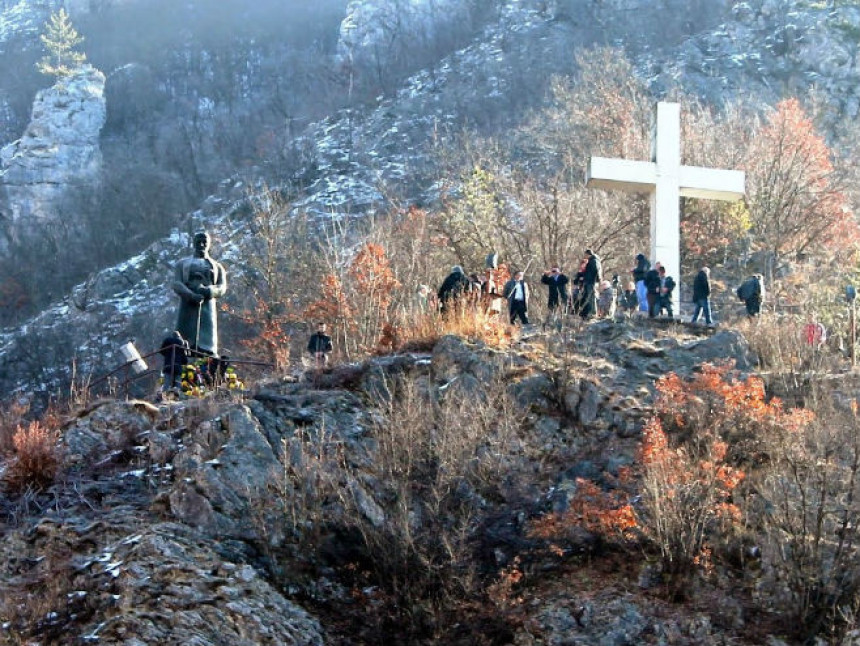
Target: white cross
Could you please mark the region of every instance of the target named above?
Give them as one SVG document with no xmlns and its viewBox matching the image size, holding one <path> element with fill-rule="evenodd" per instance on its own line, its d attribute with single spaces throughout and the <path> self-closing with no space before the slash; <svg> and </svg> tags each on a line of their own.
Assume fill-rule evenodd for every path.
<svg viewBox="0 0 860 646">
<path fill-rule="evenodd" d="M 666 269 L 667 275 L 674 278 L 677 285 L 673 294 L 673 308 L 675 316 L 679 316 L 680 270 L 680 197 L 737 201 L 745 194 L 745 175 L 743 171 L 714 169 L 681 165 L 680 126 L 680 108 L 678 104 L 660 102 L 657 106 L 656 132 L 652 132 L 652 162 L 594 157 L 590 159 L 587 171 L 587 187 L 614 189 L 651 194 L 650 217 L 651 263 L 660 262 Z"/>
</svg>

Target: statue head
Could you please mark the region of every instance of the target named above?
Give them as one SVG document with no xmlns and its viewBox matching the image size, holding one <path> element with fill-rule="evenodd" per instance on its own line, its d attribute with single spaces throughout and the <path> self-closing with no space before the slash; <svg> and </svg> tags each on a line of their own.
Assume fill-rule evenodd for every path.
<svg viewBox="0 0 860 646">
<path fill-rule="evenodd" d="M 196 254 L 201 257 L 205 256 L 208 252 L 211 240 L 209 234 L 203 230 L 195 234 L 193 240 L 193 246 Z"/>
</svg>

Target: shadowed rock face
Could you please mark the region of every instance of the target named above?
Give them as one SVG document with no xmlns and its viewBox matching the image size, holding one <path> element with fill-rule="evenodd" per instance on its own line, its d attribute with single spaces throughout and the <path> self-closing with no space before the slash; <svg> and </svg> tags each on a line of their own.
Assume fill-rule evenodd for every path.
<svg viewBox="0 0 860 646">
<path fill-rule="evenodd" d="M 101 170 L 102 158 L 99 146 L 99 135 L 106 118 L 104 91 L 105 77 L 100 71 L 90 66 L 85 66 L 75 74 L 38 93 L 33 105 L 31 121 L 21 139 L 0 149 L 0 209 L 12 230 L 25 224 L 36 225 L 59 217 L 65 201 L 76 188 L 92 188 L 98 181 Z"/>
</svg>

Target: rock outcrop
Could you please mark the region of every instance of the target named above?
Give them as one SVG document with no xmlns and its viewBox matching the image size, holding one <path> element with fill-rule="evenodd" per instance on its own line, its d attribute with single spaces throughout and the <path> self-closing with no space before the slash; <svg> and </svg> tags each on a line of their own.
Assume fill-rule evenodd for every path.
<svg viewBox="0 0 860 646">
<path fill-rule="evenodd" d="M 520 558 L 534 559 L 541 587 L 521 610 L 528 630 L 488 643 L 637 643 L 651 633 L 677 644 L 711 643 L 743 625 L 743 609 L 726 600 L 719 611 L 656 608 L 653 596 L 636 594 L 634 564 L 608 574 L 597 592 L 589 584 L 556 571 L 560 562 L 541 555 L 526 519 L 569 509 L 583 477 L 610 488 L 622 468 L 634 464 L 643 425 L 653 406 L 654 379 L 670 371 L 689 376 L 702 361 L 733 360 L 740 367 L 753 362 L 743 337 L 734 331 L 655 325 L 644 319 L 620 323 L 597 321 L 559 333 L 528 330 L 507 350 L 452 336 L 442 337 L 429 354 L 400 354 L 337 367 L 309 380 L 279 379 L 257 384 L 253 393 L 222 393 L 178 402 L 100 401 L 66 421 L 62 436 L 63 472 L 43 501 L 35 494 L 0 499 L 0 637 L 57 643 L 58 636 L 75 636 L 81 643 L 264 644 L 379 643 L 379 633 L 353 636 L 344 615 L 354 614 L 357 626 L 392 601 L 374 587 L 353 588 L 354 561 L 374 538 L 395 555 L 401 529 L 418 548 L 428 534 L 451 531 L 448 521 L 467 517 L 468 545 L 487 560 L 474 573 L 491 577 Z M 426 407 L 408 430 L 396 423 L 384 430 L 391 406 L 417 394 Z M 408 439 L 404 455 L 428 453 L 404 470 L 385 470 L 393 438 Z M 434 479 L 453 478 L 441 489 L 451 508 L 433 497 Z M 459 625 L 459 643 L 475 643 L 475 626 Z M 580 549 L 584 554 L 594 550 L 594 537 L 582 530 Z M 473 438 L 451 453 L 445 438 Z M 463 474 L 455 475 L 456 455 L 466 450 Z M 397 478 L 407 478 L 408 488 L 394 487 Z M 39 604 L 27 595 L 39 588 Z M 484 416 L 486 426 L 469 426 Z"/>
<path fill-rule="evenodd" d="M 89 191 L 98 183 L 102 164 L 99 136 L 106 117 L 104 93 L 105 75 L 91 66 L 85 66 L 72 76 L 61 79 L 51 87 L 38 93 L 34 102 L 30 123 L 21 139 L 0 149 L 0 213 L 8 236 L 21 227 L 37 227 L 63 216 L 70 217 L 63 210 L 79 189 Z"/>
<path fill-rule="evenodd" d="M 405 3 L 401 0 L 352 0 L 347 7 L 346 15 L 341 24 L 337 49 L 338 56 L 343 63 L 372 63 L 375 59 L 385 65 L 389 56 L 396 56 L 397 52 L 391 49 L 392 43 L 412 41 L 416 38 L 432 38 L 435 31 L 445 23 L 453 23 L 467 13 L 466 3 L 455 0 L 413 0 Z"/>
<path fill-rule="evenodd" d="M 733 4 L 732 17 L 718 28 L 691 38 L 680 47 L 673 61 L 653 66 L 647 74 L 654 79 L 664 78 L 666 88 L 679 79 L 688 90 L 718 105 L 735 97 L 757 96 L 762 103 L 772 103 L 787 95 L 803 96 L 813 86 L 827 97 L 832 110 L 830 120 L 855 119 L 860 111 L 858 50 L 856 34 L 860 26 L 860 8 L 850 3 L 820 3 L 802 7 L 783 0 L 763 0 L 759 2 L 738 2 Z"/>
</svg>

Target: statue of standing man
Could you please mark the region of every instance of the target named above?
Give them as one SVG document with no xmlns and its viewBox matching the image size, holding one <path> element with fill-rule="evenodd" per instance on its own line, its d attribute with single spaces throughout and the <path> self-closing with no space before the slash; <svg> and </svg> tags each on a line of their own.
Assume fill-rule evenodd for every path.
<svg viewBox="0 0 860 646">
<path fill-rule="evenodd" d="M 175 269 L 175 277 L 172 287 L 181 299 L 176 328 L 194 350 L 214 356 L 218 355 L 217 300 L 226 293 L 226 273 L 222 265 L 209 256 L 210 236 L 204 230 L 195 234 L 193 239 L 194 255 L 183 259 L 178 262 Z"/>
</svg>

